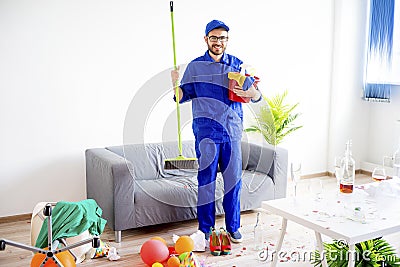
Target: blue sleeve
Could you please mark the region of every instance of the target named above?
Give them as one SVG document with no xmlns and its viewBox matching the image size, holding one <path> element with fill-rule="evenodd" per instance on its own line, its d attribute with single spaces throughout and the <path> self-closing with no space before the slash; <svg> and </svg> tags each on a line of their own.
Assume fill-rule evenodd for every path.
<svg viewBox="0 0 400 267">
<path fill-rule="evenodd" d="M 185 103 L 183 102 L 189 101 L 194 98 L 195 98 L 195 96 L 194 83 L 187 83 L 185 84 L 181 84 L 181 86 L 180 86 L 183 92 L 183 96 L 180 102 L 181 103 Z"/>
<path fill-rule="evenodd" d="M 259 99 L 255 100 L 251 99 L 252 104 L 253 103 L 257 103 L 261 101 L 262 99 L 262 95 L 260 92 L 260 96 Z M 257 90 L 258 90 L 258 89 L 257 88 Z"/>
<path fill-rule="evenodd" d="M 193 79 L 192 68 L 192 64 L 190 63 L 187 67 L 183 75 L 180 86 L 183 92 L 183 96 L 181 101 L 179 102 L 182 103 L 188 101 L 196 97 L 194 80 Z"/>
<path fill-rule="evenodd" d="M 194 83 L 190 83 L 182 84 L 181 82 L 180 88 L 182 89 L 183 95 L 182 99 L 181 99 L 180 103 L 183 103 L 189 101 L 194 98 L 195 98 L 195 94 Z M 176 101 L 176 97 L 174 96 L 173 100 Z"/>
</svg>

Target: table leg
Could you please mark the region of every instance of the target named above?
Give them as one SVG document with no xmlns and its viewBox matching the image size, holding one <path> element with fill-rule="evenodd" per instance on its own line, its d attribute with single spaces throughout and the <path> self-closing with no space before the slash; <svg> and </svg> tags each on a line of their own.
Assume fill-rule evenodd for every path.
<svg viewBox="0 0 400 267">
<path fill-rule="evenodd" d="M 284 237 L 286 232 L 287 226 L 287 220 L 286 218 L 282 218 L 282 224 L 280 236 L 278 243 L 276 247 L 276 249 L 275 253 L 271 254 L 273 255 L 273 260 L 271 266 L 272 267 L 276 267 L 278 260 L 279 256 L 278 256 L 280 251 L 282 247 Z"/>
<path fill-rule="evenodd" d="M 317 242 L 317 246 L 320 253 L 320 255 L 322 258 L 322 266 L 324 267 L 328 267 L 326 256 L 324 250 L 321 234 L 319 232 L 315 231 L 315 234 Z"/>
<path fill-rule="evenodd" d="M 355 244 L 350 244 L 349 247 L 349 254 L 348 267 L 354 267 L 355 265 Z"/>
</svg>

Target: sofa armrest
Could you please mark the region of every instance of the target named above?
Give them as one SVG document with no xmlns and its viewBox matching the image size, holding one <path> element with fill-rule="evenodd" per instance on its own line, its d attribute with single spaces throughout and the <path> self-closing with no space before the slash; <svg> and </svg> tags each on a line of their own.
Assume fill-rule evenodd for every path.
<svg viewBox="0 0 400 267">
<path fill-rule="evenodd" d="M 273 166 L 270 170 L 269 175 L 273 178 L 275 185 L 275 198 L 282 198 L 286 197 L 287 186 L 288 178 L 288 152 L 286 149 L 279 147 L 275 147 L 275 158 Z"/>
<path fill-rule="evenodd" d="M 133 164 L 124 158 L 104 148 L 96 148 L 92 149 L 87 149 L 85 153 L 86 163 L 86 182 L 87 198 L 94 198 L 103 211 L 103 216 L 108 222 L 109 227 L 114 231 L 125 230 L 127 224 L 131 225 L 135 223 L 134 212 L 134 179 L 132 175 Z"/>
<path fill-rule="evenodd" d="M 275 198 L 281 198 L 286 196 L 287 181 L 288 159 L 288 152 L 286 149 L 268 144 L 259 145 L 251 143 L 242 143 L 242 153 L 244 164 L 244 168 L 250 171 L 255 171 L 267 174 L 271 177 L 275 185 Z"/>
</svg>

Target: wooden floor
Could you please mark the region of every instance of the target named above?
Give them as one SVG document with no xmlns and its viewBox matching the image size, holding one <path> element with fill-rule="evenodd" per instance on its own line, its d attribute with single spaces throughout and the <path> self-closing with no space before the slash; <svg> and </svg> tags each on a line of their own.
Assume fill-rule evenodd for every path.
<svg viewBox="0 0 400 267">
<path fill-rule="evenodd" d="M 107 226 L 105 231 L 100 238 L 111 246 L 116 247 L 121 259 L 117 261 L 110 261 L 106 258 L 92 259 L 86 260 L 78 265 L 83 267 L 92 266 L 129 266 L 142 267 L 146 266 L 142 261 L 139 254 L 140 248 L 144 242 L 152 237 L 159 236 L 163 238 L 171 245 L 173 245 L 172 234 L 183 235 L 189 235 L 197 231 L 197 220 L 148 227 L 139 229 L 123 231 L 121 243 L 114 243 L 114 233 Z M 269 266 L 269 263 L 265 262 L 256 261 L 256 252 L 252 250 L 253 233 L 252 233 L 256 218 L 257 210 L 241 213 L 242 224 L 241 231 L 244 237 L 244 243 L 234 245 L 232 255 L 221 256 L 217 257 L 210 255 L 209 251 L 196 253 L 199 259 L 205 262 L 205 267 L 226 266 Z M 0 225 L 0 238 L 4 238 L 29 245 L 30 239 L 30 220 L 23 220 L 21 221 L 2 223 Z M 9 267 L 18 266 L 29 266 L 32 256 L 32 252 L 10 246 L 6 246 L 6 251 L 0 251 L 0 266 L 5 266 Z M 280 228 L 280 218 L 271 214 L 262 213 L 262 219 L 264 227 L 267 228 L 266 236 L 270 245 L 274 245 L 277 240 Z M 297 237 L 296 246 L 314 246 L 314 238 L 313 233 L 308 233 L 306 229 L 300 229 L 296 228 L 291 231 L 303 236 Z M 334 187 L 336 183 L 335 178 L 329 177 L 320 177 L 324 184 L 324 188 Z M 307 183 L 312 179 L 305 179 L 300 182 L 298 189 L 299 196 L 305 192 Z M 359 175 L 356 180 L 359 185 L 367 182 L 371 182 L 371 178 L 364 175 Z M 221 215 L 217 220 L 216 227 L 223 226 L 223 218 Z M 288 195 L 292 194 L 293 190 L 289 182 L 288 191 Z M 312 266 L 303 263 L 295 266 Z M 293 266 L 291 264 L 282 266 Z M 289 244 L 293 247 L 293 242 Z"/>
<path fill-rule="evenodd" d="M 121 243 L 114 243 L 114 232 L 107 227 L 101 236 L 101 240 L 116 248 L 121 258 L 117 261 L 110 261 L 106 258 L 90 259 L 83 262 L 78 266 L 94 266 L 98 267 L 115 266 L 127 266 L 144 267 L 146 266 L 142 261 L 139 254 L 140 248 L 144 242 L 152 237 L 159 236 L 165 239 L 171 245 L 173 245 L 172 234 L 183 235 L 189 235 L 197 231 L 197 220 L 189 221 L 141 228 L 141 229 L 123 231 Z M 6 238 L 10 240 L 26 244 L 30 243 L 30 220 L 0 224 L 0 238 Z M 0 266 L 14 267 L 15 266 L 29 266 L 32 256 L 32 252 L 6 245 L 6 251 L 0 251 Z M 244 212 L 241 217 L 243 224 L 253 225 L 255 222 L 255 210 L 248 212 Z M 217 225 L 223 226 L 223 216 L 217 217 Z M 201 252 L 198 256 L 213 257 L 209 252 Z M 240 244 L 240 248 L 248 245 L 247 242 Z M 215 257 L 219 260 L 223 260 L 223 258 Z M 237 244 L 236 250 L 239 247 Z"/>
</svg>

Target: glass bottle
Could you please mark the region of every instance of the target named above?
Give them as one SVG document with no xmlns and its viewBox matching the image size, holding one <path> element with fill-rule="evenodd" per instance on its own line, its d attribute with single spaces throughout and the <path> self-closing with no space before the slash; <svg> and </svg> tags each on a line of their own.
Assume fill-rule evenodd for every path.
<svg viewBox="0 0 400 267">
<path fill-rule="evenodd" d="M 393 177 L 395 177 L 400 178 L 400 139 L 399 137 L 399 141 L 397 150 L 394 152 L 393 157 L 393 166 L 394 172 Z"/>
<path fill-rule="evenodd" d="M 341 171 L 342 173 L 340 183 L 340 192 L 345 193 L 352 193 L 353 191 L 354 184 L 355 180 L 355 162 L 353 158 L 352 157 L 351 146 L 352 144 L 350 139 L 346 144 L 345 154 L 341 161 Z"/>
<path fill-rule="evenodd" d="M 254 249 L 260 251 L 258 250 L 262 250 L 264 247 L 264 245 L 263 228 L 260 217 L 261 215 L 259 211 L 257 214 L 257 218 L 256 223 L 254 227 Z"/>
</svg>

